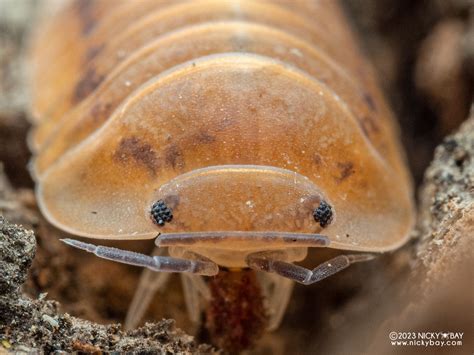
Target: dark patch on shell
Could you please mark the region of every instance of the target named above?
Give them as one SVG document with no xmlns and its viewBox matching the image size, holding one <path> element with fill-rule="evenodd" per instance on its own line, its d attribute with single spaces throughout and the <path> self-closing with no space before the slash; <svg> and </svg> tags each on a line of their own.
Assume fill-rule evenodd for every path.
<svg viewBox="0 0 474 355">
<path fill-rule="evenodd" d="M 180 148 L 176 145 L 171 145 L 166 149 L 165 154 L 165 162 L 169 165 L 174 169 L 178 168 L 179 169 L 183 167 L 184 167 L 184 161 L 182 152 Z"/>
<path fill-rule="evenodd" d="M 216 137 L 204 131 L 201 131 L 194 136 L 195 139 L 194 140 L 202 144 L 208 144 L 212 143 L 216 141 Z"/>
<path fill-rule="evenodd" d="M 72 99 L 73 103 L 77 103 L 81 101 L 85 98 L 100 85 L 104 78 L 103 75 L 98 74 L 94 67 L 89 67 L 85 72 L 82 78 L 76 85 L 74 90 Z"/>
<path fill-rule="evenodd" d="M 147 168 L 149 172 L 153 175 L 155 175 L 157 170 L 159 167 L 159 160 L 156 155 L 151 145 L 140 141 L 137 137 L 129 137 L 125 138 L 122 138 L 116 151 L 114 154 L 114 159 L 122 163 L 129 163 L 132 161 L 137 163 Z"/>
<path fill-rule="evenodd" d="M 79 17 L 81 24 L 81 32 L 84 36 L 88 36 L 92 32 L 95 27 L 97 22 L 94 15 L 94 0 L 76 0 L 75 5 L 75 10 Z"/>
<path fill-rule="evenodd" d="M 374 112 L 377 110 L 375 102 L 370 94 L 366 92 L 364 92 L 363 95 L 362 94 L 364 100 L 367 104 L 370 109 Z"/>
<path fill-rule="evenodd" d="M 313 159 L 314 164 L 318 166 L 320 166 L 322 163 L 322 159 L 321 155 L 317 154 L 314 154 Z"/>
<path fill-rule="evenodd" d="M 332 207 L 325 201 L 321 201 L 319 207 L 314 210 L 313 215 L 315 222 L 319 222 L 320 226 L 324 228 L 325 227 L 330 224 L 333 218 L 333 214 Z"/>
<path fill-rule="evenodd" d="M 340 174 L 337 179 L 339 183 L 343 181 L 355 173 L 354 166 L 355 165 L 351 162 L 338 162 L 337 165 L 338 171 L 339 169 Z"/>
<path fill-rule="evenodd" d="M 379 132 L 380 128 L 375 121 L 372 116 L 364 116 L 366 117 L 359 118 L 359 120 L 360 126 L 365 136 L 369 138 L 374 134 Z"/>
<path fill-rule="evenodd" d="M 163 200 L 158 200 L 152 205 L 150 213 L 153 221 L 156 224 L 160 226 L 164 226 L 166 222 L 171 222 L 173 218 L 172 210 L 169 208 Z"/>
<path fill-rule="evenodd" d="M 86 63 L 93 60 L 103 49 L 105 45 L 101 44 L 90 48 L 88 49 L 85 55 L 85 61 Z"/>
</svg>

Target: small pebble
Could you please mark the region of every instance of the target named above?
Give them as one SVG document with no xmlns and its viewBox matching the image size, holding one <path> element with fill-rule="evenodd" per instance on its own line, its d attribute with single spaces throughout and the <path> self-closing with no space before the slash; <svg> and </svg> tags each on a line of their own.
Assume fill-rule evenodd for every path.
<svg viewBox="0 0 474 355">
<path fill-rule="evenodd" d="M 43 316 L 42 314 L 42 320 L 46 322 L 53 328 L 58 328 L 59 326 L 59 324 L 57 320 L 52 317 L 48 315 L 44 314 Z"/>
</svg>

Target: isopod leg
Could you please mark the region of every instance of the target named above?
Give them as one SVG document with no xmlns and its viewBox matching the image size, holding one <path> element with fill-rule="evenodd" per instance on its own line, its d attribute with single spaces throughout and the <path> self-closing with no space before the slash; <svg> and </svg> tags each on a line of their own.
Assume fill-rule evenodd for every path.
<svg viewBox="0 0 474 355">
<path fill-rule="evenodd" d="M 165 286 L 170 276 L 170 273 L 162 273 L 153 271 L 149 269 L 143 269 L 138 286 L 131 303 L 127 311 L 124 327 L 128 330 L 136 327 L 142 319 L 154 296 L 159 290 Z M 164 250 L 163 248 L 155 248 L 152 255 L 162 255 Z"/>
<path fill-rule="evenodd" d="M 209 300 L 211 296 L 209 288 L 206 284 L 201 276 L 192 274 L 182 273 L 181 278 L 184 294 L 188 314 L 192 322 L 196 324 L 199 322 L 203 305 L 201 301 L 203 299 Z M 210 260 L 196 253 L 188 251 L 184 251 L 181 256 L 190 259 L 212 262 Z"/>
<path fill-rule="evenodd" d="M 95 245 L 71 239 L 63 239 L 62 241 L 71 246 L 93 253 L 97 256 L 106 259 L 122 263 L 149 268 L 150 270 L 160 272 L 165 272 L 190 273 L 208 276 L 213 276 L 217 274 L 219 270 L 217 265 L 211 261 L 205 260 L 195 260 L 181 259 L 172 257 L 160 256 L 150 256 L 143 254 L 115 248 Z"/>
<path fill-rule="evenodd" d="M 285 255 L 280 252 L 261 252 L 248 255 L 247 260 L 249 267 L 254 269 L 268 272 L 272 272 L 284 277 L 306 285 L 312 284 L 320 281 L 346 268 L 350 265 L 357 262 L 367 261 L 373 259 L 375 255 L 369 254 L 362 254 L 340 255 L 321 264 L 312 270 L 307 269 L 301 266 L 286 262 Z"/>
<path fill-rule="evenodd" d="M 270 331 L 275 330 L 280 324 L 290 299 L 294 284 L 294 283 L 291 279 L 279 277 L 278 275 L 269 273 L 259 273 L 259 279 L 260 277 L 264 296 L 267 303 L 269 316 L 267 328 Z"/>
<path fill-rule="evenodd" d="M 195 275 L 185 274 L 181 274 L 181 278 L 185 300 L 186 306 L 190 320 L 195 324 L 199 322 L 200 317 L 202 308 L 201 306 L 199 294 L 198 290 L 195 286 L 192 277 Z"/>
</svg>

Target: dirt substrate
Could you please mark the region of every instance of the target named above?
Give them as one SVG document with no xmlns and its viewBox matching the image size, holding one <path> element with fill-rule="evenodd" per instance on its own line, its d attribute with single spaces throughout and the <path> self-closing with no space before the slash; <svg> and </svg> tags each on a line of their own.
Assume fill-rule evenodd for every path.
<svg viewBox="0 0 474 355">
<path fill-rule="evenodd" d="M 310 287 L 296 286 L 281 328 L 263 338 L 253 353 L 350 354 L 412 353 L 469 354 L 473 352 L 472 300 L 474 215 L 474 116 L 467 119 L 472 95 L 474 68 L 474 21 L 469 19 L 469 0 L 384 0 L 348 0 L 343 2 L 361 35 L 362 43 L 378 71 L 380 80 L 399 118 L 409 162 L 418 187 L 419 213 L 417 226 L 409 243 L 396 253 L 384 255 L 369 263 L 355 265 L 343 273 Z M 7 350 L 80 351 L 87 352 L 136 350 L 145 352 L 194 353 L 209 353 L 216 350 L 198 343 L 209 339 L 188 336 L 199 333 L 186 316 L 179 278 L 173 278 L 165 291 L 157 296 L 145 320 L 173 319 L 153 323 L 126 333 L 120 326 L 137 285 L 140 269 L 103 261 L 67 247 L 58 241 L 65 234 L 53 228 L 42 218 L 36 206 L 32 183 L 26 167 L 30 155 L 25 142 L 28 129 L 22 51 L 26 32 L 36 9 L 36 1 L 2 0 L 0 19 L 0 213 L 5 218 L 0 220 L 0 353 Z M 391 345 L 388 335 L 391 331 L 401 332 L 416 331 L 464 332 L 464 344 L 458 347 L 444 348 L 399 347 Z M 153 247 L 150 242 L 120 243 L 115 246 L 149 252 Z M 311 255 L 305 262 L 310 266 L 330 256 L 329 252 Z"/>
</svg>

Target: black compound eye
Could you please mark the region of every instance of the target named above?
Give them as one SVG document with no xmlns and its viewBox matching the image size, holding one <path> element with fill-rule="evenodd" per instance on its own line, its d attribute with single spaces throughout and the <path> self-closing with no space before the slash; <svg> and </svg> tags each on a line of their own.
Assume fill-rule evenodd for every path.
<svg viewBox="0 0 474 355">
<path fill-rule="evenodd" d="M 321 201 L 319 206 L 314 210 L 313 215 L 315 222 L 319 222 L 320 226 L 324 228 L 325 227 L 329 224 L 331 223 L 333 215 L 332 208 L 326 201 Z"/>
<path fill-rule="evenodd" d="M 151 210 L 151 216 L 153 220 L 153 222 L 160 226 L 163 226 L 166 222 L 170 222 L 173 218 L 172 210 L 169 208 L 163 200 L 158 200 L 152 205 Z"/>
</svg>

